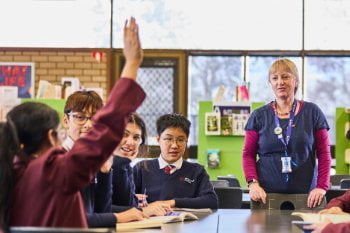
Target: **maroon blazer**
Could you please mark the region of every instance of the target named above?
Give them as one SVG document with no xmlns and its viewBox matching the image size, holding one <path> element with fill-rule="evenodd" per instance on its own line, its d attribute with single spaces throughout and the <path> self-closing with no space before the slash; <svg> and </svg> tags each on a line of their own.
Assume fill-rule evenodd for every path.
<svg viewBox="0 0 350 233">
<path fill-rule="evenodd" d="M 87 227 L 84 206 L 80 191 L 83 188 L 88 185 L 102 165 L 111 154 L 123 136 L 128 115 L 137 109 L 145 97 L 145 94 L 140 86 L 133 80 L 122 78 L 118 82 L 114 87 L 105 106 L 94 116 L 95 123 L 91 131 L 85 136 L 78 139 L 72 149 L 68 153 L 59 148 L 52 148 L 37 158 L 32 160 L 27 164 L 17 158 L 14 165 L 16 180 L 13 205 L 10 222 L 11 226 L 35 226 L 58 227 Z"/>
<path fill-rule="evenodd" d="M 339 207 L 345 212 L 350 212 L 350 190 L 347 190 L 344 194 L 338 197 L 334 198 L 327 204 L 327 208 L 335 207 Z M 350 232 L 350 223 L 340 223 L 338 224 L 329 224 L 323 229 L 322 233 L 346 233 Z"/>
<path fill-rule="evenodd" d="M 344 194 L 338 197 L 331 199 L 331 201 L 327 204 L 327 208 L 335 207 L 339 207 L 345 212 L 346 212 L 350 213 L 350 190 L 347 190 Z"/>
<path fill-rule="evenodd" d="M 349 233 L 350 231 L 350 223 L 344 223 L 332 224 L 333 223 L 329 224 L 323 229 L 321 233 Z"/>
</svg>

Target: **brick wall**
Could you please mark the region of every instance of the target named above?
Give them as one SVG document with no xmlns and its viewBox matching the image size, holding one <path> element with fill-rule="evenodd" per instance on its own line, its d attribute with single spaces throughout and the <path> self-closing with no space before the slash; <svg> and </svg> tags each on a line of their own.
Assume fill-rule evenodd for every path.
<svg viewBox="0 0 350 233">
<path fill-rule="evenodd" d="M 76 77 L 80 79 L 81 84 L 85 87 L 100 87 L 104 88 L 104 93 L 106 97 L 107 83 L 107 60 L 106 53 L 103 54 L 103 59 L 99 64 L 92 56 L 92 51 L 67 51 L 56 49 L 58 50 L 33 49 L 36 51 L 31 51 L 16 49 L 12 51 L 10 49 L 2 50 L 0 48 L 0 62 L 35 62 L 35 94 L 37 90 L 39 80 L 46 80 L 54 84 L 61 84 L 61 77 Z"/>
</svg>

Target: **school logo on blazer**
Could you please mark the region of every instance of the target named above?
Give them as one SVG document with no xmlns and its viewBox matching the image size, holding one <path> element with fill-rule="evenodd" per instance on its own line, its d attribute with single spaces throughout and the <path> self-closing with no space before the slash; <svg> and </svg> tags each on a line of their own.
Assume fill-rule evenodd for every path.
<svg viewBox="0 0 350 233">
<path fill-rule="evenodd" d="M 179 177 L 179 179 L 181 182 L 185 182 L 191 184 L 196 180 L 192 179 L 191 179 L 187 177 Z"/>
</svg>

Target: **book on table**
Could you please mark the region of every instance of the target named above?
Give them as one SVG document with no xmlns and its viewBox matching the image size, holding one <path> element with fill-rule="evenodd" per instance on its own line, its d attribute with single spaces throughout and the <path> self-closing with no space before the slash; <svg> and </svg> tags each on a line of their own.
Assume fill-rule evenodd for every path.
<svg viewBox="0 0 350 233">
<path fill-rule="evenodd" d="M 161 228 L 162 225 L 165 224 L 177 222 L 181 222 L 187 220 L 197 220 L 198 218 L 197 216 L 189 212 L 182 212 L 175 211 L 171 212 L 168 212 L 166 215 L 162 216 L 155 216 L 145 219 L 139 221 L 135 221 L 126 223 L 117 223 L 116 226 L 117 231 L 129 230 L 132 229 L 153 228 Z"/>
<path fill-rule="evenodd" d="M 350 215 L 348 214 L 326 214 L 310 213 L 298 212 L 294 212 L 293 211 L 292 216 L 297 216 L 302 218 L 304 222 L 311 223 L 317 223 L 322 222 L 327 219 L 329 219 L 334 223 L 349 222 L 350 220 Z"/>
<path fill-rule="evenodd" d="M 210 208 L 173 208 L 174 211 L 181 211 L 195 213 L 207 213 L 209 214 L 213 212 Z"/>
</svg>

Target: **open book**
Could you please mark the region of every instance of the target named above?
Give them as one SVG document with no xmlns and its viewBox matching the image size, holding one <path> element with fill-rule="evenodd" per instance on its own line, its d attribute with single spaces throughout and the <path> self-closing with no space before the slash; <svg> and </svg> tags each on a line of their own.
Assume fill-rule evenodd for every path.
<svg viewBox="0 0 350 233">
<path fill-rule="evenodd" d="M 173 208 L 174 211 L 181 211 L 195 213 L 208 213 L 208 214 L 212 213 L 212 210 L 209 208 L 201 208 L 197 209 L 191 208 Z"/>
<path fill-rule="evenodd" d="M 169 212 L 164 216 L 158 216 L 150 217 L 150 218 L 139 221 L 130 222 L 126 223 L 117 223 L 116 226 L 117 231 L 129 230 L 131 229 L 152 228 L 159 228 L 164 224 L 176 222 L 180 222 L 186 220 L 197 220 L 198 218 L 197 216 L 191 213 L 187 212 Z"/>
<path fill-rule="evenodd" d="M 346 214 L 326 214 L 308 213 L 298 212 L 294 212 L 293 211 L 292 216 L 297 216 L 301 217 L 304 221 L 305 222 L 312 223 L 316 223 L 324 221 L 325 219 L 329 219 L 334 223 L 338 223 L 350 221 L 350 215 Z"/>
</svg>

